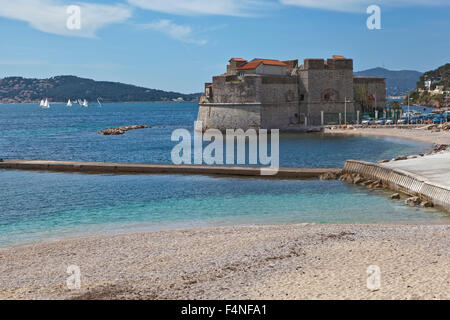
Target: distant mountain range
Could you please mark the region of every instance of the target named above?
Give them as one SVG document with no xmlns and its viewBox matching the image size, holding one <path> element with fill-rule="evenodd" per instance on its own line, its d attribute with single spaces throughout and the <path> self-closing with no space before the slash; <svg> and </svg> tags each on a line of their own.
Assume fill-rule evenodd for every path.
<svg viewBox="0 0 450 320">
<path fill-rule="evenodd" d="M 410 91 L 416 87 L 417 83 L 422 75 L 422 73 L 417 71 L 408 70 L 394 71 L 379 67 L 375 68 L 358 72 L 354 72 L 355 76 L 368 76 L 381 77 L 386 78 L 386 84 L 387 96 L 401 96 L 405 95 Z"/>
<path fill-rule="evenodd" d="M 185 94 L 141 87 L 116 82 L 98 81 L 72 76 L 57 76 L 47 79 L 30 79 L 19 77 L 11 77 L 0 79 L 0 103 L 27 103 L 36 102 L 43 98 L 47 98 L 52 102 L 64 102 L 70 99 L 86 99 L 89 101 L 95 101 L 100 97 L 105 102 L 171 101 L 177 99 L 187 101 L 197 101 L 202 93 L 192 94 Z"/>
</svg>

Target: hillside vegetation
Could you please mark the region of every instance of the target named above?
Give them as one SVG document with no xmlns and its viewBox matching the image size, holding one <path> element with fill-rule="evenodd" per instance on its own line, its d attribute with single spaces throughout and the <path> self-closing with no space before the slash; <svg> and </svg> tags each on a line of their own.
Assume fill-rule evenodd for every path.
<svg viewBox="0 0 450 320">
<path fill-rule="evenodd" d="M 184 94 L 140 87 L 116 82 L 99 81 L 71 76 L 59 76 L 46 79 L 30 79 L 19 77 L 11 77 L 0 79 L 0 103 L 25 103 L 36 102 L 46 97 L 50 101 L 63 102 L 69 99 L 86 99 L 89 101 L 96 101 L 100 96 L 105 102 L 158 101 L 169 101 L 173 99 L 181 98 L 185 101 L 197 101 L 201 94 Z"/>
<path fill-rule="evenodd" d="M 448 99 L 449 98 L 449 94 L 445 92 L 450 90 L 450 62 L 436 69 L 427 72 L 422 75 L 417 83 L 416 89 L 410 92 L 410 103 L 414 105 L 420 105 L 432 107 L 438 107 L 436 106 L 446 107 L 450 106 Z M 430 90 L 424 86 L 426 81 L 431 81 Z M 439 88 L 441 88 L 442 93 L 434 91 Z M 405 100 L 405 104 L 408 102 Z"/>
</svg>

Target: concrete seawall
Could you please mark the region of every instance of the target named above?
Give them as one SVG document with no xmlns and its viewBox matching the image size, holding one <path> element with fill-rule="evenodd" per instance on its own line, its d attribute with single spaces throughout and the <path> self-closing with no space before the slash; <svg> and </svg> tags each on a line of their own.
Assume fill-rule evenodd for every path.
<svg viewBox="0 0 450 320">
<path fill-rule="evenodd" d="M 265 167 L 232 166 L 183 165 L 155 164 L 119 163 L 95 162 L 50 161 L 32 160 L 4 160 L 0 165 L 0 169 L 27 170 L 65 172 L 78 172 L 96 174 L 177 174 L 200 175 L 225 176 L 232 176 L 253 177 L 283 179 L 317 179 L 326 174 L 339 174 L 342 169 L 335 169 L 321 168 L 317 169 L 311 168 L 280 168 L 277 174 L 272 176 L 261 175 L 261 170 Z"/>
<path fill-rule="evenodd" d="M 424 177 L 410 172 L 395 168 L 391 168 L 378 164 L 361 161 L 352 160 L 348 160 L 345 165 L 342 173 L 353 173 L 358 174 L 365 178 L 373 180 L 380 180 L 383 184 L 388 185 L 391 189 L 430 200 L 437 206 L 447 211 L 450 211 L 450 187 L 431 181 Z"/>
</svg>

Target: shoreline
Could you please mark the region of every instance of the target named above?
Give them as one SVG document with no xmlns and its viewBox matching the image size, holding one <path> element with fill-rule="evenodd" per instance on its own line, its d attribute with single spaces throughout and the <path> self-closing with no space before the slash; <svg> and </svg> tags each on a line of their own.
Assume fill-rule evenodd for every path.
<svg viewBox="0 0 450 320">
<path fill-rule="evenodd" d="M 143 103 L 198 103 L 198 101 L 129 101 L 125 102 L 121 101 L 110 101 L 106 102 L 102 102 L 102 104 L 111 104 L 115 103 L 126 104 L 132 103 L 136 104 Z M 35 102 L 27 102 L 7 103 L 0 103 L 0 105 L 32 105 L 39 104 L 39 101 Z M 55 104 L 67 104 L 67 101 L 54 101 L 56 102 L 49 101 L 50 103 Z M 93 101 L 88 101 L 88 103 L 97 103 L 97 101 L 91 100 Z"/>
<path fill-rule="evenodd" d="M 323 134 L 330 135 L 336 134 L 343 135 L 363 136 L 374 137 L 378 136 L 381 137 L 387 137 L 400 138 L 433 144 L 446 144 L 450 145 L 450 132 L 433 132 L 429 130 L 408 128 L 397 127 L 399 128 L 364 128 L 342 129 L 325 129 Z"/>
<path fill-rule="evenodd" d="M 187 229 L 69 239 L 0 249 L 0 299 L 225 299 L 450 299 L 449 284 L 450 250 L 446 244 L 450 241 L 450 225 L 356 225 L 290 224 L 275 226 L 246 226 Z M 65 271 L 69 265 L 77 265 L 81 271 L 81 290 L 70 290 L 65 286 L 68 275 Z M 366 269 L 372 265 L 378 265 L 382 273 L 381 287 L 375 291 L 369 290 L 366 285 L 367 276 Z"/>
</svg>

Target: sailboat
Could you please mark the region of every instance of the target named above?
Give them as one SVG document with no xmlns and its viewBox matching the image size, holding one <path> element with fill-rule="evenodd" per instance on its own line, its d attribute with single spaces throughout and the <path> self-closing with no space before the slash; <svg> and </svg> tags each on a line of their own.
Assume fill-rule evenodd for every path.
<svg viewBox="0 0 450 320">
<path fill-rule="evenodd" d="M 101 98 L 99 98 L 101 97 L 97 98 L 97 101 L 100 107 L 102 107 L 102 105 L 100 101 Z"/>
<path fill-rule="evenodd" d="M 41 100 L 40 105 L 41 108 L 50 108 L 50 103 L 49 105 L 48 99 L 45 99 L 45 101 L 43 100 Z"/>
<path fill-rule="evenodd" d="M 81 99 L 78 99 L 78 104 L 82 107 L 88 107 L 88 103 L 85 98 L 83 102 Z"/>
<path fill-rule="evenodd" d="M 67 103 L 67 107 L 72 107 L 73 104 L 72 103 L 70 99 L 69 99 Z"/>
</svg>

